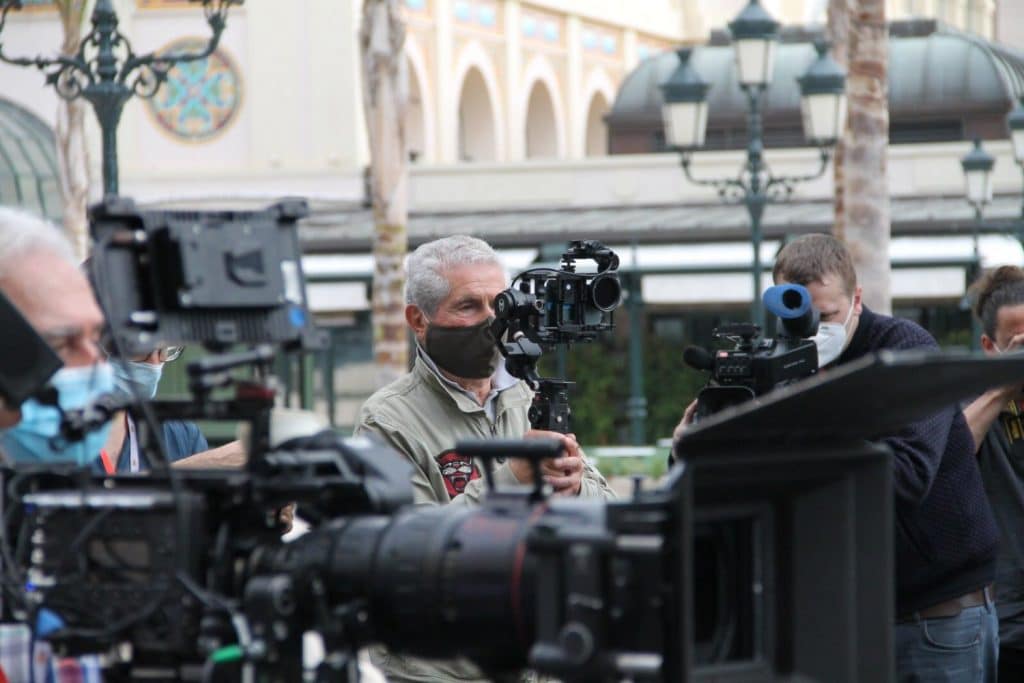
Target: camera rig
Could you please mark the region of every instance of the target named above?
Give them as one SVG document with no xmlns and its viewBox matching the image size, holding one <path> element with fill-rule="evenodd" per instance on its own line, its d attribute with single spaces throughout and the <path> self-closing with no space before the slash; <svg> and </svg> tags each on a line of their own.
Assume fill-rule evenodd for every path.
<svg viewBox="0 0 1024 683">
<path fill-rule="evenodd" d="M 563 433 L 570 431 L 571 413 L 568 397 L 572 382 L 561 379 L 541 378 L 536 366 L 543 352 L 560 345 L 594 341 L 598 334 L 614 329 L 613 313 L 621 301 L 621 287 L 617 272 L 619 257 L 598 240 L 572 241 L 561 259 L 560 268 L 531 268 L 517 275 L 509 288 L 497 295 L 493 307 L 495 312 L 494 335 L 500 340 L 504 334 L 507 341 L 497 343 L 510 374 L 526 381 L 535 392 L 534 401 L 528 413 L 533 428 Z M 576 270 L 576 260 L 592 260 L 596 265 L 596 272 L 581 273 Z"/>
<path fill-rule="evenodd" d="M 343 439 L 328 431 L 277 444 L 270 430 L 275 388 L 266 373 L 277 351 L 310 349 L 318 337 L 306 309 L 295 223 L 304 210 L 294 201 L 260 212 L 145 212 L 117 199 L 92 210 L 97 290 L 111 325 L 111 342 L 125 356 L 165 344 L 200 343 L 219 352 L 188 364 L 190 401 L 136 403 L 142 447 L 159 466 L 160 430 L 155 418 L 242 419 L 251 423 L 246 469 L 223 471 L 155 467 L 145 475 L 98 477 L 77 468 L 13 468 L 3 472 L 5 497 L 3 551 L 5 593 L 10 611 L 62 655 L 102 653 L 107 681 L 358 681 L 355 652 L 368 644 L 382 644 L 395 653 L 447 659 L 464 655 L 495 680 L 510 680 L 525 666 L 572 681 L 683 681 L 687 667 L 686 573 L 690 523 L 687 469 L 679 464 L 662 486 L 617 503 L 545 498 L 538 462 L 559 455 L 561 442 L 457 443 L 458 452 L 483 459 L 522 457 L 535 462 L 534 486 L 496 490 L 488 467 L 489 494 L 481 507 L 413 508 L 408 462 L 382 445 L 366 438 Z M 565 297 L 547 327 L 526 327 L 542 342 L 556 334 L 577 339 L 606 328 L 593 319 L 594 293 L 606 308 L 617 302 L 617 284 L 592 286 L 596 276 L 558 277 L 590 298 Z M 82 433 L 101 424 L 124 405 L 104 400 L 65 417 L 67 434 Z M 282 542 L 273 509 L 294 501 L 313 529 L 293 543 Z M 306 665 L 310 639 L 320 642 L 323 656 L 311 671 Z M 248 366 L 255 376 L 239 380 L 232 372 Z M 614 272 L 610 252 L 594 250 Z M 237 289 L 241 304 L 228 305 Z"/>
<path fill-rule="evenodd" d="M 744 402 L 778 387 L 789 384 L 816 373 L 818 369 L 817 348 L 811 339 L 818 331 L 819 313 L 812 305 L 809 292 L 802 285 L 786 284 L 773 286 L 765 291 L 763 299 L 766 309 L 778 317 L 777 337 L 773 339 L 763 338 L 759 327 L 751 323 L 736 323 L 724 325 L 714 330 L 713 339 L 733 342 L 733 348 L 717 350 L 714 354 L 697 347 L 689 347 L 684 352 L 684 361 L 696 369 L 710 372 L 708 383 L 699 393 L 695 419 L 701 419 L 724 408 Z"/>
</svg>

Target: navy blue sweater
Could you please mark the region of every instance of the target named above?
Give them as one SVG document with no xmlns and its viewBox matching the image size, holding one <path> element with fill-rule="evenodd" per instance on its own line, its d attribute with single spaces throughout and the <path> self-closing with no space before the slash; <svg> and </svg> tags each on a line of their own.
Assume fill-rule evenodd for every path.
<svg viewBox="0 0 1024 683">
<path fill-rule="evenodd" d="M 993 582 L 997 544 L 997 530 L 974 455 L 973 438 L 961 410 L 954 405 L 906 427 L 891 435 L 879 435 L 878 441 L 890 447 L 893 452 L 896 527 L 895 534 L 897 615 L 903 615 L 976 590 Z M 881 349 L 939 348 L 927 331 L 911 321 L 873 313 L 865 307 L 851 342 L 836 363 L 841 364 Z"/>
</svg>

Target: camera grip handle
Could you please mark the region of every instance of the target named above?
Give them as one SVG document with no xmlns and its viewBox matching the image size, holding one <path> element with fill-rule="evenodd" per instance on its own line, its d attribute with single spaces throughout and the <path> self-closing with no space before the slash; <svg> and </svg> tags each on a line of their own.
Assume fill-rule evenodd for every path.
<svg viewBox="0 0 1024 683">
<path fill-rule="evenodd" d="M 492 494 L 495 490 L 493 471 L 493 461 L 505 458 L 521 458 L 531 462 L 534 479 L 534 490 L 532 496 L 536 498 L 542 498 L 544 481 L 541 469 L 541 462 L 546 459 L 557 458 L 565 452 L 565 446 L 562 440 L 556 439 L 494 439 L 492 440 L 472 440 L 458 441 L 455 445 L 455 451 L 461 455 L 484 460 L 488 489 Z"/>
</svg>

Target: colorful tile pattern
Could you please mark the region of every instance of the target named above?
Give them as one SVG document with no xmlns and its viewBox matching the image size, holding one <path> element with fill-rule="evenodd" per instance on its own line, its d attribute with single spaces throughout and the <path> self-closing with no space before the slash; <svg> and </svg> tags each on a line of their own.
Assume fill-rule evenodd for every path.
<svg viewBox="0 0 1024 683">
<path fill-rule="evenodd" d="M 148 107 L 159 126 L 177 138 L 190 142 L 202 142 L 212 139 L 229 127 L 236 117 L 242 102 L 241 81 L 239 73 L 232 61 L 223 50 L 219 49 L 207 58 L 191 62 L 178 63 L 169 73 L 167 81 L 148 103 Z M 206 44 L 203 39 L 185 38 L 173 42 L 162 49 L 160 53 L 189 52 L 199 51 Z"/>
</svg>

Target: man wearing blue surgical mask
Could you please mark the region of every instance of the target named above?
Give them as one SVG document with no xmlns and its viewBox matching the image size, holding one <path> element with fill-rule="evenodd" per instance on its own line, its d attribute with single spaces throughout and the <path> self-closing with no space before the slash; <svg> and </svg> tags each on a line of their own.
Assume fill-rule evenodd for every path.
<svg viewBox="0 0 1024 683">
<path fill-rule="evenodd" d="M 59 408 L 31 399 L 18 406 L 5 406 L 5 429 L 0 430 L 0 450 L 14 462 L 43 463 L 70 462 L 86 466 L 96 458 L 108 435 L 103 429 L 90 433 L 83 441 L 70 443 L 58 437 L 60 411 L 83 407 L 113 388 L 113 372 L 97 345 L 104 319 L 87 282 L 79 270 L 70 244 L 55 227 L 43 220 L 15 210 L 0 207 L 0 289 L 58 354 L 64 365 L 50 381 L 57 391 Z M 20 411 L 20 419 L 15 422 L 16 411 Z"/>
<path fill-rule="evenodd" d="M 127 360 L 111 359 L 114 376 L 114 393 L 120 398 L 131 400 L 152 400 L 156 395 L 164 364 L 179 358 L 181 347 L 168 347 L 158 349 L 149 354 Z M 148 459 L 140 445 L 135 422 L 127 412 L 120 412 L 113 418 L 109 436 L 96 464 L 107 473 L 122 472 L 140 472 L 149 468 Z M 209 449 L 208 443 L 196 425 L 191 421 L 169 420 L 162 423 L 165 450 L 168 460 L 173 463 Z"/>
<path fill-rule="evenodd" d="M 162 423 L 165 451 L 169 461 L 177 467 L 228 469 L 242 467 L 246 460 L 244 448 L 239 440 L 214 449 L 209 449 L 208 443 L 196 424 L 190 421 L 168 420 Z M 145 355 L 125 360 L 114 358 L 110 360 L 114 377 L 114 395 L 129 400 L 151 400 L 156 396 L 164 365 L 177 359 L 182 351 L 182 347 L 164 347 Z M 109 473 L 140 472 L 149 469 L 150 464 L 139 442 L 135 423 L 127 412 L 120 412 L 113 418 L 109 435 L 95 467 Z"/>
<path fill-rule="evenodd" d="M 898 681 L 936 681 L 972 683 L 997 680 L 998 623 L 992 595 L 998 538 L 995 522 L 974 457 L 974 442 L 967 420 L 957 406 L 953 405 L 876 440 L 891 449 L 895 523 L 895 579 L 896 589 L 894 654 Z M 911 321 L 874 312 L 863 305 L 852 258 L 844 245 L 830 235 L 811 233 L 786 245 L 777 256 L 773 271 L 774 282 L 804 284 L 821 316 L 822 328 L 815 339 L 821 367 L 840 366 L 879 350 L 939 349 L 930 333 Z"/>
</svg>

